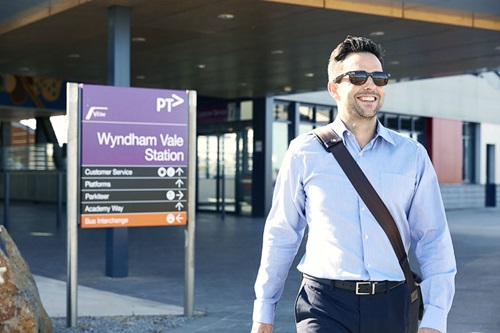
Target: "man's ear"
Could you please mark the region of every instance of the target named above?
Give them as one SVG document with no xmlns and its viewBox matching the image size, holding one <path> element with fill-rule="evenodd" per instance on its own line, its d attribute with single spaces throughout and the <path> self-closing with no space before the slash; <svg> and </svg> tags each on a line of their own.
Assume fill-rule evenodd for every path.
<svg viewBox="0 0 500 333">
<path fill-rule="evenodd" d="M 338 99 L 337 88 L 338 90 L 338 84 L 333 82 L 328 82 L 327 87 L 328 91 L 332 97 L 336 100 Z"/>
</svg>

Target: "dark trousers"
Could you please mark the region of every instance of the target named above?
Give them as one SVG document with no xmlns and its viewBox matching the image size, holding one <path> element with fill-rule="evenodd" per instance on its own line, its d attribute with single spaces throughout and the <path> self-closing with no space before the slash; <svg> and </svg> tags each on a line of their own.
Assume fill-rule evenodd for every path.
<svg viewBox="0 0 500 333">
<path fill-rule="evenodd" d="M 300 288 L 295 305 L 295 316 L 298 333 L 405 333 L 408 329 L 408 312 L 410 301 L 409 293 L 405 283 L 391 290 L 371 295 L 356 295 L 354 292 L 325 285 L 308 279 L 304 279 Z"/>
</svg>

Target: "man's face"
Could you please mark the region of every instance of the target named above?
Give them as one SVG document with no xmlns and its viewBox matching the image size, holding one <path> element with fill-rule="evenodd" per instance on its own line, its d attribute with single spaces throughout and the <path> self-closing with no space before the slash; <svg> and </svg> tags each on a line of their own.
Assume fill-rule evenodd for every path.
<svg viewBox="0 0 500 333">
<path fill-rule="evenodd" d="M 339 112 L 350 119 L 371 119 L 375 117 L 383 105 L 385 92 L 384 87 L 376 86 L 370 76 L 363 85 L 355 85 L 350 82 L 347 75 L 338 83 L 329 82 L 328 89 L 332 96 L 336 99 L 339 108 Z M 368 72 L 372 72 L 383 71 L 382 66 L 380 62 L 374 54 L 364 53 L 353 53 L 346 57 L 339 67 L 339 71 L 335 75 L 340 75 L 346 72 L 360 70 Z"/>
</svg>

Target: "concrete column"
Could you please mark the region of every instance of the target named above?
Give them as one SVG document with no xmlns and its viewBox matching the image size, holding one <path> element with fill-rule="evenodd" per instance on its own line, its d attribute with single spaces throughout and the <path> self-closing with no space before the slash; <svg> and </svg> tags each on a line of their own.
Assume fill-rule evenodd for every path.
<svg viewBox="0 0 500 333">
<path fill-rule="evenodd" d="M 252 216 L 257 217 L 265 217 L 269 211 L 271 206 L 273 189 L 272 178 L 272 136 L 273 114 L 273 98 L 261 98 L 254 100 L 253 120 L 254 138 L 253 169 L 252 182 Z"/>
<path fill-rule="evenodd" d="M 112 86 L 130 86 L 130 13 L 131 11 L 129 7 L 113 6 L 108 9 L 108 84 Z M 128 228 L 108 228 L 106 236 L 106 276 L 118 278 L 128 276 Z"/>
</svg>

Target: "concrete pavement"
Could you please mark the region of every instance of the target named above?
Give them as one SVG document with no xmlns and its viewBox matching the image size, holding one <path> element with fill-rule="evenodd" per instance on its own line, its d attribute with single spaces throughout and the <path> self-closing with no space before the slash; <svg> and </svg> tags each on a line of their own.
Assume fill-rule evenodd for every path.
<svg viewBox="0 0 500 333">
<path fill-rule="evenodd" d="M 183 310 L 184 284 L 184 227 L 129 228 L 129 277 L 115 279 L 104 276 L 105 230 L 79 230 L 79 242 L 78 277 L 79 286 L 78 316 L 100 316 L 142 314 L 181 314 Z M 261 237 L 265 220 L 246 217 L 235 217 L 227 215 L 223 221 L 219 215 L 203 213 L 197 216 L 196 237 L 195 310 L 207 313 L 171 331 L 177 333 L 216 332 L 220 333 L 249 332 L 251 325 L 251 314 L 254 296 L 253 288 L 260 257 Z M 456 298 L 448 320 L 449 333 L 500 333 L 500 290 L 496 287 L 500 281 L 500 208 L 477 209 L 447 211 L 456 253 L 458 268 Z M 55 205 L 15 203 L 11 206 L 9 231 L 35 276 L 45 306 L 51 317 L 65 317 L 66 291 L 66 231 L 64 225 L 58 230 L 55 225 Z M 278 305 L 275 332 L 294 332 L 293 315 L 293 304 L 299 283 L 299 273 L 292 267 L 281 301 Z"/>
<path fill-rule="evenodd" d="M 96 289 L 83 286 L 79 286 L 77 293 L 77 312 L 79 316 L 113 316 L 154 315 L 166 315 L 164 314 L 179 316 L 183 315 L 184 311 L 183 307 L 148 300 Z M 66 282 L 35 275 L 35 281 L 39 290 L 40 296 L 45 309 L 51 318 L 61 318 L 66 317 L 67 313 L 66 304 L 67 299 Z"/>
</svg>

